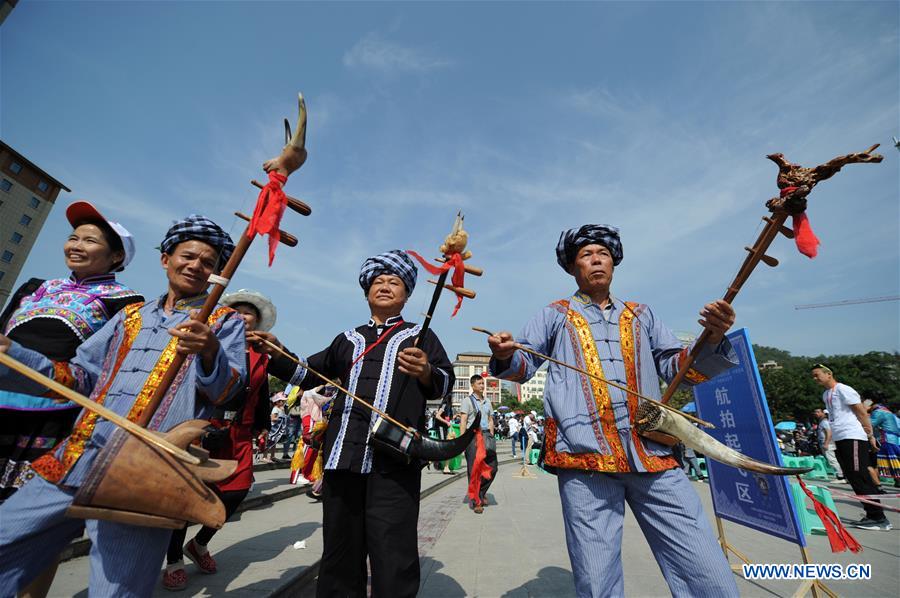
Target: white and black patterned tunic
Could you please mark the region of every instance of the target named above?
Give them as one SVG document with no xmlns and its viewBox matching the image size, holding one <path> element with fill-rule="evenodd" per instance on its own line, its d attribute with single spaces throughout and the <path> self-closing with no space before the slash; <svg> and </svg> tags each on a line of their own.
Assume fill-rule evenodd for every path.
<svg viewBox="0 0 900 598">
<path fill-rule="evenodd" d="M 326 349 L 310 357 L 307 361 L 310 367 L 330 378 L 340 378 L 346 389 L 383 410 L 403 424 L 425 431 L 425 400 L 440 398 L 452 389 L 455 379 L 450 360 L 436 335 L 430 329 L 418 345 L 425 352 L 432 367 L 432 384 L 426 387 L 397 369 L 396 358 L 399 351 L 412 346 L 422 326 L 407 322 L 397 315 L 378 327 L 371 319 L 368 324 L 340 333 Z M 325 438 L 324 454 L 326 470 L 346 470 L 357 473 L 384 472 L 409 465 L 403 460 L 374 450 L 367 444 L 370 427 L 378 417 L 369 409 L 349 399 L 342 393 L 335 400 Z M 306 389 L 317 387 L 323 381 L 299 367 L 292 382 Z M 374 344 L 388 330 L 384 339 L 360 358 L 363 353 Z"/>
</svg>

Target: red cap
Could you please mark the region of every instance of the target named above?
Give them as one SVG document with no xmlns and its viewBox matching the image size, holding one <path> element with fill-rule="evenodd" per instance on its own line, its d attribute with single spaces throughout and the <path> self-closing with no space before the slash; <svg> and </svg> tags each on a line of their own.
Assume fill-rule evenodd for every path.
<svg viewBox="0 0 900 598">
<path fill-rule="evenodd" d="M 73 227 L 85 222 L 96 221 L 109 222 L 93 205 L 85 201 L 75 201 L 66 210 L 66 216 L 69 222 Z"/>
</svg>

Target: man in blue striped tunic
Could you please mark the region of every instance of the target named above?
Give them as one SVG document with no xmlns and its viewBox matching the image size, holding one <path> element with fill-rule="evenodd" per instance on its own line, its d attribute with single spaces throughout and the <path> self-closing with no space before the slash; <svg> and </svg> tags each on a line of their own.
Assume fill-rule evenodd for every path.
<svg viewBox="0 0 900 598">
<path fill-rule="evenodd" d="M 161 262 L 169 280 L 167 292 L 150 303 L 129 305 L 78 348 L 77 354 L 70 362 L 55 362 L 0 335 L 0 349 L 28 366 L 76 390 L 133 421 L 137 419 L 175 352 L 189 355 L 186 362 L 147 427 L 165 432 L 183 421 L 207 417 L 216 405 L 226 402 L 245 386 L 244 320 L 229 308 L 218 308 L 206 323 L 189 320 L 189 314 L 203 305 L 210 278 L 235 248 L 229 236 L 217 225 L 203 216 L 190 216 L 169 230 L 161 246 Z M 171 530 L 65 517 L 67 510 L 99 454 L 118 427 L 83 410 L 71 435 L 54 450 L 32 463 L 36 475 L 0 508 L 0 597 L 14 596 L 56 560 L 59 553 L 86 528 L 92 542 L 90 584 L 90 596 L 138 597 L 152 594 Z M 47 389 L 0 366 L 0 386 L 35 394 L 47 393 Z"/>
<path fill-rule="evenodd" d="M 578 597 L 623 596 L 624 588 L 621 553 L 624 506 L 627 501 L 643 532 L 674 596 L 736 596 L 738 592 L 729 567 L 717 542 L 696 493 L 673 457 L 670 448 L 639 436 L 634 429 L 634 414 L 640 400 L 633 394 L 550 362 L 545 390 L 545 466 L 557 471 L 568 549 Z M 505 331 L 487 339 L 493 355 L 489 371 L 497 377 L 522 383 L 531 378 L 544 361 L 515 348 L 514 341 L 657 400 L 660 394 L 659 377 L 671 381 L 689 352 L 645 304 L 622 301 L 610 293 L 613 272 L 624 256 L 617 229 L 604 225 L 589 225 L 563 232 L 556 250 L 558 264 L 577 281 L 577 292 L 546 307 L 529 322 L 517 338 Z M 722 300 L 704 306 L 700 322 L 713 333 L 686 376 L 687 383 L 699 383 L 735 365 L 737 358 L 724 334 L 734 322 L 734 311 Z"/>
</svg>

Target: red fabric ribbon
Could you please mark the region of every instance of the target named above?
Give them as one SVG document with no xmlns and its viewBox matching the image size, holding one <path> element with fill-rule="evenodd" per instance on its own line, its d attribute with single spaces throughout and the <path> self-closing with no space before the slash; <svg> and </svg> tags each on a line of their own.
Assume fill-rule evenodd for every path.
<svg viewBox="0 0 900 598">
<path fill-rule="evenodd" d="M 452 285 L 460 288 L 464 287 L 464 282 L 465 268 L 462 257 L 459 253 L 453 253 L 446 255 L 447 261 L 437 266 L 429 263 L 420 255 L 411 249 L 406 252 L 417 259 L 426 270 L 433 275 L 439 275 L 453 268 L 453 272 L 451 276 Z M 457 302 L 451 317 L 456 315 L 462 304 L 463 296 L 456 292 L 457 298 Z"/>
<path fill-rule="evenodd" d="M 859 552 L 863 549 L 858 542 L 845 528 L 836 514 L 823 504 L 818 501 L 799 476 L 796 476 L 803 491 L 812 502 L 816 513 L 823 523 L 833 553 L 846 551 L 848 549 L 855 554 Z"/>
<path fill-rule="evenodd" d="M 792 215 L 793 221 L 793 230 L 795 237 L 795 242 L 798 249 L 801 253 L 812 259 L 817 256 L 817 246 L 821 243 L 813 232 L 808 218 L 804 212 Z M 793 186 L 782 188 L 779 196 L 783 198 L 798 189 L 798 187 Z"/>
<path fill-rule="evenodd" d="M 251 239 L 257 234 L 269 235 L 269 267 L 273 262 L 280 235 L 279 228 L 282 217 L 287 204 L 287 198 L 282 189 L 288 177 L 273 171 L 268 172 L 269 183 L 265 185 L 259 194 L 253 216 L 247 230 L 247 237 Z"/>
<path fill-rule="evenodd" d="M 475 430 L 476 452 L 475 457 L 470 477 L 468 489 L 468 498 L 476 503 L 477 506 L 481 506 L 480 491 L 482 480 L 491 478 L 491 468 L 486 462 L 486 458 L 487 454 L 481 428 L 480 427 Z"/>
</svg>

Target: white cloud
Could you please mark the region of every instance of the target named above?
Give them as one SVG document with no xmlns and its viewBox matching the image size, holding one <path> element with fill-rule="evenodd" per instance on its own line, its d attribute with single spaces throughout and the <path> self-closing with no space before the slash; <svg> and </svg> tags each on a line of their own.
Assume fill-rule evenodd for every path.
<svg viewBox="0 0 900 598">
<path fill-rule="evenodd" d="M 409 72 L 426 72 L 451 66 L 452 62 L 446 59 L 435 56 L 424 50 L 405 46 L 386 39 L 376 33 L 368 33 L 343 55 L 343 64 L 350 68 L 363 68 L 386 72 L 404 71 Z"/>
</svg>

